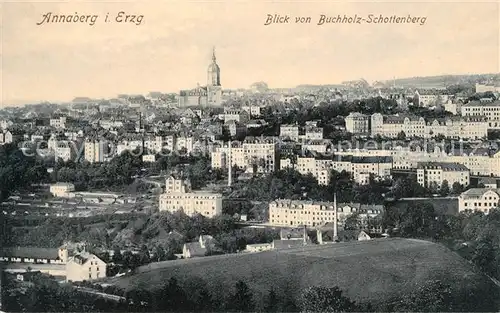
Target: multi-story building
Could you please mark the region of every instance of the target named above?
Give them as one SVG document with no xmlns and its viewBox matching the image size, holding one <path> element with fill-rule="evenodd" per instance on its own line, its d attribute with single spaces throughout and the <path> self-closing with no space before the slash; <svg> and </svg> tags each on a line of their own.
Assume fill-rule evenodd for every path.
<svg viewBox="0 0 500 313">
<path fill-rule="evenodd" d="M 69 258 L 66 264 L 66 280 L 72 282 L 88 280 L 93 280 L 106 277 L 106 272 L 107 264 L 95 255 L 87 252 L 83 252 L 73 256 Z"/>
<path fill-rule="evenodd" d="M 443 182 L 447 181 L 451 189 L 454 183 L 459 183 L 461 186 L 466 187 L 470 184 L 470 173 L 468 168 L 461 164 L 456 163 L 434 162 L 422 162 L 417 164 L 417 180 L 420 185 L 424 187 L 429 187 L 434 185 L 438 188 L 440 188 Z"/>
<path fill-rule="evenodd" d="M 280 153 L 278 141 L 275 137 L 247 137 L 242 143 L 235 141 L 231 142 L 231 145 L 224 145 L 220 147 L 216 147 L 211 154 L 211 162 L 213 168 L 228 168 L 229 164 L 245 169 L 252 168 L 256 168 L 257 172 L 264 173 L 272 172 L 279 169 L 279 165 Z"/>
<path fill-rule="evenodd" d="M 62 116 L 59 117 L 51 118 L 49 122 L 49 125 L 52 127 L 60 129 L 65 129 L 66 127 L 66 117 Z"/>
<path fill-rule="evenodd" d="M 418 100 L 418 104 L 421 106 L 428 106 L 439 105 L 444 103 L 447 102 L 450 96 L 445 94 L 441 91 L 433 90 L 420 90 L 422 91 L 417 91 L 416 90 L 415 95 Z"/>
<path fill-rule="evenodd" d="M 372 136 L 378 135 L 391 138 L 396 138 L 399 134 L 404 133 L 405 137 L 414 138 L 414 137 L 427 138 L 432 138 L 441 135 L 449 138 L 462 139 L 481 139 L 487 137 L 488 123 L 485 117 L 480 116 L 450 117 L 439 119 L 431 119 L 427 120 L 422 117 L 401 115 L 385 116 L 379 113 L 374 113 L 371 118 L 371 132 Z"/>
<path fill-rule="evenodd" d="M 305 129 L 304 139 L 307 140 L 323 140 L 323 128 L 315 126 L 306 126 Z"/>
<path fill-rule="evenodd" d="M 224 126 L 228 131 L 229 135 L 233 137 L 237 137 L 246 135 L 247 129 L 246 125 L 241 123 L 234 120 L 230 120 L 229 122 L 224 125 Z"/>
<path fill-rule="evenodd" d="M 479 211 L 483 212 L 487 214 L 492 209 L 500 207 L 500 189 L 482 188 L 472 188 L 462 193 L 458 198 L 459 208 L 459 212 L 466 211 Z"/>
<path fill-rule="evenodd" d="M 281 125 L 280 126 L 280 135 L 278 135 L 282 138 L 288 138 L 294 141 L 298 141 L 299 139 L 299 128 L 301 128 L 297 125 L 293 125 L 283 124 Z"/>
<path fill-rule="evenodd" d="M 184 150 L 188 154 L 192 153 L 193 151 L 194 138 L 190 136 L 180 136 L 175 139 L 175 151 L 179 151 Z"/>
<path fill-rule="evenodd" d="M 199 214 L 210 218 L 222 214 L 222 195 L 215 193 L 196 191 L 192 191 L 189 181 L 171 176 L 166 181 L 165 193 L 160 195 L 159 204 L 159 208 L 160 212 L 165 211 L 173 213 L 174 212 L 181 211 L 190 217 Z"/>
<path fill-rule="evenodd" d="M 224 112 L 221 117 L 224 121 L 224 123 L 228 123 L 230 121 L 234 121 L 242 123 L 246 123 L 250 120 L 250 116 L 248 112 L 240 108 L 226 107 L 224 110 Z"/>
<path fill-rule="evenodd" d="M 315 140 L 306 140 L 302 143 L 301 148 L 302 148 L 302 152 L 307 152 L 307 151 L 319 153 L 327 153 L 331 147 L 332 142 L 330 141 L 332 140 L 324 139 L 317 139 Z"/>
<path fill-rule="evenodd" d="M 95 140 L 87 138 L 84 144 L 84 156 L 85 160 L 91 163 L 97 163 L 104 162 L 106 159 L 108 151 L 108 143 L 104 141 Z"/>
<path fill-rule="evenodd" d="M 334 222 L 335 204 L 332 202 L 326 202 L 302 200 L 279 199 L 269 203 L 269 223 L 273 225 L 288 226 L 317 226 L 329 223 Z M 379 205 L 363 205 L 354 203 L 348 204 L 337 204 L 337 220 L 339 224 L 343 224 L 346 218 L 353 214 L 358 214 L 362 225 L 368 219 L 377 216 L 383 212 L 383 206 Z"/>
<path fill-rule="evenodd" d="M 297 157 L 297 161 L 296 168 L 298 172 L 304 175 L 311 174 L 317 179 L 319 184 L 324 185 L 328 185 L 330 181 L 330 173 L 332 169 L 338 172 L 345 171 L 353 176 L 354 180 L 358 182 L 362 182 L 366 180 L 366 176 L 377 178 L 384 178 L 391 177 L 391 172 L 393 160 L 391 156 L 363 156 L 341 155 L 337 156 L 325 155 L 318 153 L 313 153 Z"/>
<path fill-rule="evenodd" d="M 496 84 L 482 84 L 476 83 L 475 87 L 476 93 L 493 92 L 500 92 L 500 85 Z"/>
<path fill-rule="evenodd" d="M 76 161 L 75 159 L 79 150 L 79 149 L 76 142 L 66 140 L 64 141 L 58 141 L 55 147 L 54 154 L 54 156 L 56 160 L 61 159 L 65 162 L 66 162 L 70 160 Z"/>
<path fill-rule="evenodd" d="M 464 117 L 484 117 L 487 119 L 488 129 L 500 129 L 500 101 L 492 101 L 489 99 L 483 99 L 480 101 L 472 101 L 462 106 L 461 112 Z"/>
<path fill-rule="evenodd" d="M 355 135 L 368 135 L 370 132 L 370 117 L 369 115 L 365 115 L 358 112 L 351 112 L 345 119 L 346 128 L 347 132 L 351 133 Z"/>
<path fill-rule="evenodd" d="M 243 142 L 242 147 L 246 165 L 248 166 L 257 167 L 257 171 L 266 173 L 273 172 L 279 168 L 280 151 L 277 139 L 272 137 L 247 137 Z"/>
<path fill-rule="evenodd" d="M 263 114 L 261 112 L 262 108 L 261 106 L 251 105 L 247 106 L 242 106 L 242 109 L 246 111 L 246 112 L 250 114 L 251 118 L 258 117 L 259 117 Z"/>
</svg>

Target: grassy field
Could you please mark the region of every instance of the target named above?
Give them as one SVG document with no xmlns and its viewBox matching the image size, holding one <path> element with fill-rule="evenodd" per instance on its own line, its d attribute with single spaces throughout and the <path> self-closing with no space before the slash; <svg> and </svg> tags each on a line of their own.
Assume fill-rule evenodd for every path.
<svg viewBox="0 0 500 313">
<path fill-rule="evenodd" d="M 416 285 L 430 279 L 440 279 L 450 282 L 456 287 L 468 286 L 472 283 L 484 282 L 485 278 L 477 273 L 460 257 L 441 245 L 426 241 L 395 238 L 369 241 L 307 246 L 295 249 L 247 254 L 226 255 L 156 263 L 139 268 L 140 273 L 127 277 L 111 278 L 106 281 L 126 289 L 139 284 L 151 288 L 159 287 L 171 277 L 176 277 L 181 283 L 202 277 L 215 290 L 220 290 L 220 294 L 228 294 L 238 279 L 246 281 L 252 289 L 257 299 L 262 299 L 272 287 L 283 293 L 295 296 L 304 288 L 311 285 L 326 286 L 338 286 L 346 291 L 349 296 L 360 302 L 369 301 L 373 303 L 387 300 L 401 293 L 411 292 Z"/>
</svg>

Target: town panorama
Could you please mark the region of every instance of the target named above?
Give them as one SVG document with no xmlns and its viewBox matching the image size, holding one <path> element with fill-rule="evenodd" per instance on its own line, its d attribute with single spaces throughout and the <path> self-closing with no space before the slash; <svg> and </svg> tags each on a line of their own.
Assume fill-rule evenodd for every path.
<svg viewBox="0 0 500 313">
<path fill-rule="evenodd" d="M 207 82 L 179 91 L 161 91 L 140 95 L 121 94 L 109 99 L 93 99 L 81 95 L 65 103 L 41 103 L 0 109 L 0 231 L 1 309 L 10 312 L 125 312 L 387 312 L 498 311 L 500 278 L 500 75 L 488 74 L 409 78 L 369 83 L 363 79 L 328 85 L 302 85 L 292 88 L 276 88 L 261 81 L 240 89 L 224 89 L 224 64 L 214 49 L 207 60 Z"/>
</svg>

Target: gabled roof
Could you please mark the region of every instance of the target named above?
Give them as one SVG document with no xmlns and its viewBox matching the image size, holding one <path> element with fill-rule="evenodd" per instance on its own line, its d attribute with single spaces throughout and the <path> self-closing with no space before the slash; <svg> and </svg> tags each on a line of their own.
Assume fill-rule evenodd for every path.
<svg viewBox="0 0 500 313">
<path fill-rule="evenodd" d="M 500 196 L 500 189 L 496 188 L 495 189 L 491 188 L 472 188 L 466 191 L 461 194 L 462 197 L 480 197 L 484 195 L 485 193 L 489 192 L 493 192 Z"/>
<path fill-rule="evenodd" d="M 17 257 L 21 258 L 21 257 L 41 259 L 58 259 L 58 249 L 54 248 L 48 248 L 26 247 L 4 247 L 0 249 L 0 256 L 9 257 Z"/>
<path fill-rule="evenodd" d="M 198 242 L 191 242 L 189 243 L 185 243 L 184 248 L 189 251 L 191 257 L 198 257 L 205 256 L 205 254 L 207 250 L 206 248 L 202 248 L 200 243 Z"/>
</svg>

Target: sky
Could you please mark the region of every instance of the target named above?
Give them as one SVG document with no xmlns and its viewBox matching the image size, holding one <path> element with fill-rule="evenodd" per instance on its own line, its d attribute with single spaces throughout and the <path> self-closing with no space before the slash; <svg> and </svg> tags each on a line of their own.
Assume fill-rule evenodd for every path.
<svg viewBox="0 0 500 313">
<path fill-rule="evenodd" d="M 69 101 L 75 97 L 107 98 L 122 94 L 144 94 L 151 91 L 172 92 L 195 87 L 197 83 L 206 84 L 208 66 L 211 62 L 212 46 L 216 47 L 217 61 L 221 69 L 221 83 L 224 88 L 246 88 L 256 81 L 266 81 L 271 88 L 293 87 L 299 84 L 332 84 L 362 78 L 370 82 L 397 78 L 451 74 L 495 73 L 500 71 L 499 35 L 500 21 L 499 2 L 396 2 L 392 1 L 364 2 L 304 1 L 155 1 L 81 1 L 61 2 L 11 1 L 0 3 L 1 19 L 1 99 L 3 105 L 43 101 Z M 327 16 L 357 16 L 366 18 L 370 15 L 426 17 L 425 24 L 331 24 L 316 25 L 322 13 Z M 49 11 L 52 15 L 99 15 L 93 26 L 88 23 L 40 23 Z M 129 15 L 143 16 L 141 24 L 116 22 L 115 18 L 121 10 Z M 289 23 L 264 25 L 268 14 L 290 15 Z M 311 17 L 311 24 L 295 24 L 297 16 Z M 108 23 L 104 19 L 109 12 Z"/>
</svg>

